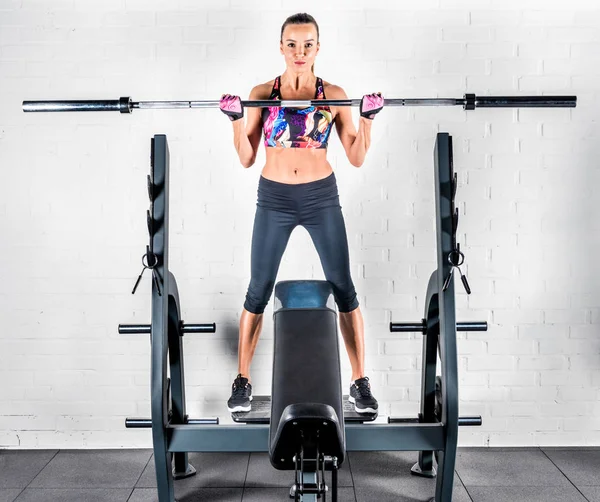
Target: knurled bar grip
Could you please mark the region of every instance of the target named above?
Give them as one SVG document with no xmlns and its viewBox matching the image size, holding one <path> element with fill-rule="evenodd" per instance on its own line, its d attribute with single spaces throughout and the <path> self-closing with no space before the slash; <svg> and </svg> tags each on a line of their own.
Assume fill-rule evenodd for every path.
<svg viewBox="0 0 600 502">
<path fill-rule="evenodd" d="M 488 108 L 525 107 L 545 108 L 552 107 L 572 108 L 576 106 L 577 96 L 488 96 L 478 97 L 474 94 L 465 94 L 464 98 L 414 98 L 384 99 L 385 106 L 462 106 L 466 111 L 484 107 Z M 147 101 L 135 102 L 129 97 L 122 97 L 117 100 L 40 101 L 23 101 L 23 111 L 28 112 L 104 111 L 118 111 L 122 113 L 131 113 L 133 109 L 173 109 L 204 108 L 219 108 L 219 101 Z M 332 100 L 325 99 L 323 100 L 254 100 L 240 101 L 246 107 L 298 107 L 321 106 L 360 106 L 361 99 Z"/>
</svg>

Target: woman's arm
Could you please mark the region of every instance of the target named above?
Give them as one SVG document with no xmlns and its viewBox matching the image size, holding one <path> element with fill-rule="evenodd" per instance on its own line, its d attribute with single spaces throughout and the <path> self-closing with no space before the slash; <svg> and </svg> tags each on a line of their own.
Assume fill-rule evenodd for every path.
<svg viewBox="0 0 600 502">
<path fill-rule="evenodd" d="M 347 155 L 351 163 L 357 167 L 360 167 L 363 163 L 367 152 L 371 143 L 371 132 L 372 120 L 363 117 L 359 117 L 359 126 L 358 131 Z"/>
<path fill-rule="evenodd" d="M 243 118 L 232 122 L 233 130 L 234 134 L 233 141 L 241 163 L 244 168 L 250 168 L 255 162 L 261 135 L 261 118 L 260 113 L 262 109 L 254 107 L 249 107 L 244 109 L 247 117 L 245 125 Z M 257 100 L 261 98 L 260 86 L 255 86 L 250 93 L 249 100 Z"/>
<path fill-rule="evenodd" d="M 363 163 L 371 142 L 371 131 L 372 121 L 361 116 L 359 119 L 359 127 L 357 132 L 354 125 L 350 107 L 343 106 L 341 107 L 334 107 L 337 113 L 335 120 L 336 129 L 349 161 L 354 167 L 361 167 Z M 348 99 L 347 95 L 341 87 L 332 85 L 328 89 L 328 99 Z"/>
</svg>

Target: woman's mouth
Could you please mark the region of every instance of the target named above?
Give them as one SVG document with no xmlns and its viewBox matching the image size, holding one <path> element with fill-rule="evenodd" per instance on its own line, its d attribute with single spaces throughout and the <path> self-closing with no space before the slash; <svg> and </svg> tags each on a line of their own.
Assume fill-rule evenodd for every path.
<svg viewBox="0 0 600 502">
<path fill-rule="evenodd" d="M 306 63 L 301 61 L 296 61 L 295 64 L 298 65 L 303 65 Z"/>
</svg>

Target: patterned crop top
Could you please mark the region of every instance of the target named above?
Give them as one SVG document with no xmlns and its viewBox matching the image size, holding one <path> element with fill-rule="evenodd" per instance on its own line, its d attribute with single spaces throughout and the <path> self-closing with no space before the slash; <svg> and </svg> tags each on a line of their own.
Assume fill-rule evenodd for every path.
<svg viewBox="0 0 600 502">
<path fill-rule="evenodd" d="M 263 130 L 265 139 L 264 143 L 266 147 L 303 148 L 327 148 L 327 143 L 332 127 L 332 113 L 329 106 L 311 106 L 306 108 L 270 107 L 262 109 Z M 280 92 L 280 75 L 275 80 L 269 100 L 282 100 Z M 322 79 L 317 76 L 316 87 L 316 95 L 314 99 L 325 99 Z"/>
</svg>

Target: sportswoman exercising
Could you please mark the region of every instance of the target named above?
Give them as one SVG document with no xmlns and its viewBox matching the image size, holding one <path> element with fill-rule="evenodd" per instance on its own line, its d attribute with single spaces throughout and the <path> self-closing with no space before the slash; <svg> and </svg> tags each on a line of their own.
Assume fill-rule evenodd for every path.
<svg viewBox="0 0 600 502">
<path fill-rule="evenodd" d="M 272 293 L 281 259 L 292 231 L 299 224 L 307 229 L 319 255 L 326 279 L 331 283 L 339 313 L 340 327 L 352 368 L 349 398 L 358 413 L 376 412 L 378 404 L 371 392 L 369 380 L 364 373 L 364 324 L 350 272 L 347 237 L 334 173 L 326 158 L 327 143 L 334 122 L 350 164 L 361 167 L 369 147 L 372 119 L 383 107 L 383 99 L 380 93 L 363 96 L 360 107 L 359 129 L 355 129 L 349 107 L 312 106 L 307 108 L 249 108 L 246 129 L 243 122 L 244 110 L 239 96 L 223 95 L 219 107 L 232 120 L 235 146 L 242 165 L 247 169 L 254 164 L 263 129 L 267 159 L 258 184 L 258 198 L 253 230 L 251 254 L 251 278 L 240 320 L 238 374 L 233 384 L 228 406 L 229 412 L 250 411 L 252 396 L 250 366 L 261 331 L 264 311 Z M 253 87 L 249 100 L 303 100 L 326 99 L 348 99 L 344 90 L 314 75 L 314 61 L 320 49 L 318 24 L 309 14 L 296 14 L 285 20 L 281 31 L 280 50 L 285 59 L 286 71 L 274 80 Z"/>
</svg>

